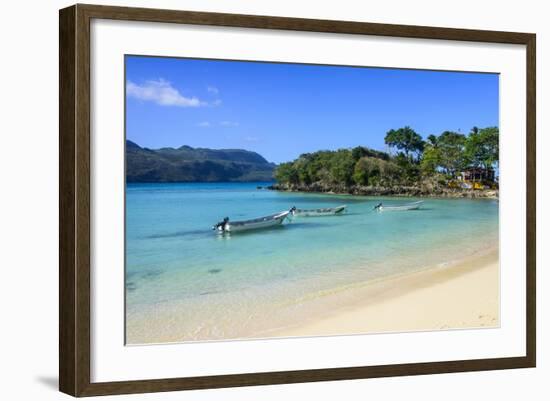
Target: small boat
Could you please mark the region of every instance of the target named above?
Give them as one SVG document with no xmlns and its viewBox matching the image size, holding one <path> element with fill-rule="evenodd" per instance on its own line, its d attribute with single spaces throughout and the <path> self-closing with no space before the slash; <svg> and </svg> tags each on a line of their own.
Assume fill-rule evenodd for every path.
<svg viewBox="0 0 550 401">
<path fill-rule="evenodd" d="M 220 222 L 213 226 L 213 229 L 220 233 L 231 232 L 229 233 L 261 229 L 273 227 L 282 224 L 289 214 L 290 214 L 294 208 L 290 210 L 271 215 L 243 221 L 231 221 L 227 216 Z"/>
<path fill-rule="evenodd" d="M 384 203 L 380 203 L 374 207 L 374 210 L 381 211 L 400 211 L 415 210 L 419 209 L 423 202 L 424 201 L 416 201 L 418 202 L 407 203 L 409 204 L 395 205 L 386 206 L 382 204 Z"/>
<path fill-rule="evenodd" d="M 305 209 L 296 209 L 291 213 L 295 216 L 304 217 L 310 217 L 329 216 L 342 214 L 345 210 L 347 206 L 345 205 L 335 207 L 331 208 Z"/>
</svg>

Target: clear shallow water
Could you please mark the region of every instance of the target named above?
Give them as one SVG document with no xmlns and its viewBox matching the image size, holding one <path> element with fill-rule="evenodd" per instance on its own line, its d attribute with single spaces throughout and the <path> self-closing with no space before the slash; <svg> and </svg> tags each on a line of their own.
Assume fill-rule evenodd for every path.
<svg viewBox="0 0 550 401">
<path fill-rule="evenodd" d="M 313 308 L 306 302 L 350 286 L 380 277 L 417 270 L 434 265 L 444 265 L 484 250 L 498 241 L 498 203 L 492 200 L 446 199 L 424 199 L 423 207 L 416 211 L 376 213 L 371 210 L 377 203 L 394 204 L 410 202 L 416 198 L 390 198 L 288 193 L 255 189 L 260 183 L 187 183 L 183 184 L 129 184 L 127 188 L 126 227 L 126 265 L 127 339 L 129 343 L 234 338 L 263 332 L 298 321 Z M 310 218 L 295 218 L 276 228 L 256 232 L 218 235 L 210 227 L 227 215 L 233 220 L 248 219 L 287 210 L 294 206 L 301 208 L 331 207 L 341 204 L 348 205 L 347 213 L 341 216 Z"/>
</svg>

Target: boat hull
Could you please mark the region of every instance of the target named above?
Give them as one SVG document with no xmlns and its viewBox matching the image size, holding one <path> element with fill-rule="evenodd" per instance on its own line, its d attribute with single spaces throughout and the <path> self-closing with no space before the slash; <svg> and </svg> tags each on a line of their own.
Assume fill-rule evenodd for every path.
<svg viewBox="0 0 550 401">
<path fill-rule="evenodd" d="M 420 208 L 423 202 L 422 201 L 418 201 L 410 204 L 397 206 L 380 206 L 378 210 L 381 211 L 401 211 L 416 210 Z"/>
<path fill-rule="evenodd" d="M 345 210 L 347 206 L 343 206 L 335 207 L 336 208 L 314 209 L 308 209 L 310 210 L 302 209 L 298 209 L 292 213 L 293 215 L 299 217 L 313 217 L 332 216 L 342 214 Z"/>
<path fill-rule="evenodd" d="M 219 227 L 218 230 L 220 233 L 227 232 L 231 233 L 248 231 L 264 229 L 274 227 L 282 224 L 290 212 L 286 211 L 288 212 L 283 212 L 276 215 L 268 216 L 256 219 L 245 221 L 239 221 L 233 222 L 229 221 L 224 228 Z"/>
</svg>

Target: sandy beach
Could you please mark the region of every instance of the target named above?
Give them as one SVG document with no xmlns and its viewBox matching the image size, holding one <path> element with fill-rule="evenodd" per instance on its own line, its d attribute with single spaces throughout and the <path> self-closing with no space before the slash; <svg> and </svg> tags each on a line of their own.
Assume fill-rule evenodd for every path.
<svg viewBox="0 0 550 401">
<path fill-rule="evenodd" d="M 255 318 L 247 318 L 238 311 L 222 322 L 213 319 L 210 314 L 200 315 L 185 313 L 189 305 L 182 302 L 171 302 L 128 319 L 128 344 L 136 344 L 254 338 L 321 336 L 369 333 L 441 330 L 450 329 L 498 327 L 500 323 L 499 314 L 499 274 L 498 251 L 496 247 L 489 250 L 444 266 L 430 267 L 420 271 L 387 277 L 343 287 L 276 306 L 267 313 L 261 313 L 261 305 Z M 203 326 L 208 329 L 190 337 L 181 334 L 190 326 L 199 328 Z M 229 337 L 223 327 L 239 328 Z M 284 316 L 289 317 L 295 323 L 282 325 Z M 213 303 L 212 308 L 220 307 Z"/>
<path fill-rule="evenodd" d="M 499 272 L 498 253 L 496 249 L 482 255 L 469 258 L 451 266 L 432 268 L 418 272 L 389 278 L 368 284 L 360 289 L 362 301 L 355 305 L 338 311 L 319 319 L 308 321 L 301 325 L 271 332 L 269 336 L 297 336 L 336 335 L 359 333 L 370 333 L 469 328 L 498 327 L 500 323 L 499 316 Z"/>
</svg>

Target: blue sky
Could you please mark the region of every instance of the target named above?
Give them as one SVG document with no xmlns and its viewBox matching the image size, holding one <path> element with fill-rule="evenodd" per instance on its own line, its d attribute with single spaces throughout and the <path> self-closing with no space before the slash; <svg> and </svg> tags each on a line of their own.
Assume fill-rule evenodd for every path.
<svg viewBox="0 0 550 401">
<path fill-rule="evenodd" d="M 408 125 L 424 137 L 450 130 L 468 133 L 472 127 L 498 126 L 498 74 L 465 73 L 289 64 L 126 56 L 126 116 L 127 138 L 142 146 L 151 148 L 188 146 L 214 148 L 241 148 L 258 152 L 270 161 L 278 163 L 294 159 L 302 153 L 325 149 L 337 149 L 361 145 L 385 151 L 384 136 L 388 130 Z"/>
</svg>

